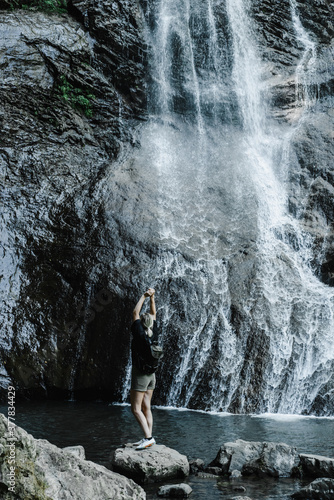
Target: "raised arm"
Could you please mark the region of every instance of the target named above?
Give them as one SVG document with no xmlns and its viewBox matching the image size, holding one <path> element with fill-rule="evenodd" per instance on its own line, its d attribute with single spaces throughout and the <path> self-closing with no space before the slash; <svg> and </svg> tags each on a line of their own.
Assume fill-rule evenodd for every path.
<svg viewBox="0 0 334 500">
<path fill-rule="evenodd" d="M 154 320 L 156 320 L 156 310 L 154 294 L 155 294 L 155 290 L 153 289 L 149 289 L 149 292 L 151 292 L 150 297 L 150 313 L 153 317 Z"/>
<path fill-rule="evenodd" d="M 140 312 L 144 302 L 147 297 L 151 295 L 147 292 L 145 292 L 140 298 L 135 307 L 133 311 L 133 321 L 140 319 Z"/>
<path fill-rule="evenodd" d="M 140 298 L 135 307 L 133 311 L 133 321 L 140 319 L 140 313 L 145 300 L 148 297 L 150 297 L 150 313 L 153 317 L 154 320 L 156 320 L 156 310 L 155 301 L 154 297 L 155 291 L 153 288 L 149 288 Z"/>
</svg>

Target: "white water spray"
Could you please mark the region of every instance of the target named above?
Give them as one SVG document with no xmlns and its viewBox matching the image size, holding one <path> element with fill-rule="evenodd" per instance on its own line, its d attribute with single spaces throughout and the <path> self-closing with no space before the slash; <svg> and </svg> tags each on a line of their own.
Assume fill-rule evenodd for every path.
<svg viewBox="0 0 334 500">
<path fill-rule="evenodd" d="M 287 197 L 282 184 L 276 177 L 277 166 L 273 163 L 279 150 L 286 151 L 286 138 L 275 139 L 275 130 L 265 117 L 265 103 L 261 94 L 261 63 L 256 53 L 247 13 L 248 3 L 242 0 L 227 0 L 229 19 L 233 34 L 234 58 L 234 80 L 244 123 L 246 149 L 259 205 L 259 230 L 257 242 L 259 260 L 256 291 L 249 299 L 252 304 L 253 316 L 260 331 L 265 332 L 270 348 L 270 362 L 266 369 L 266 387 L 262 396 L 266 403 L 267 411 L 298 412 L 310 406 L 320 387 L 330 379 L 330 372 L 326 363 L 331 363 L 334 359 L 332 332 L 334 331 L 333 314 L 334 310 L 333 291 L 319 282 L 313 274 L 309 264 L 311 256 L 309 237 L 304 234 L 297 221 L 288 214 L 286 206 Z M 305 112 L 312 105 L 308 85 L 314 82 L 315 60 L 315 46 L 303 29 L 293 6 L 292 15 L 297 35 L 306 49 L 296 71 L 298 95 L 305 106 Z M 290 244 L 291 232 L 298 243 L 297 250 Z M 280 163 L 281 175 L 288 166 Z M 282 154 L 283 161 L 288 158 Z M 247 393 L 246 385 L 242 390 Z"/>
<path fill-rule="evenodd" d="M 226 14 L 232 41 L 229 50 L 233 57 L 233 67 L 229 69 L 217 28 L 212 0 L 160 0 L 150 12 L 156 22 L 148 26 L 148 43 L 151 48 L 152 88 L 150 106 L 152 117 L 142 133 L 142 147 L 136 159 L 139 165 L 149 165 L 156 174 L 159 196 L 157 214 L 160 236 L 161 255 L 153 267 L 159 270 L 156 285 L 161 291 L 170 283 L 160 314 L 162 328 L 161 341 L 170 352 L 173 342 L 170 329 L 178 340 L 173 371 L 169 376 L 166 404 L 176 406 L 200 406 L 207 409 L 245 411 L 256 404 L 260 411 L 299 413 L 308 411 L 319 391 L 329 379 L 333 365 L 334 293 L 314 276 L 310 266 L 311 252 L 309 237 L 304 234 L 297 220 L 288 213 L 285 187 L 289 166 L 289 146 L 293 131 L 291 127 L 281 128 L 268 118 L 267 90 L 250 14 L 250 2 L 243 0 L 226 0 Z M 309 91 L 316 71 L 316 47 L 301 26 L 293 0 L 291 13 L 297 36 L 305 48 L 296 75 L 299 99 L 306 114 L 316 96 Z M 233 321 L 233 303 L 237 299 L 240 319 L 237 329 Z M 261 365 L 261 381 L 254 387 L 255 361 Z M 237 296 L 230 273 L 240 281 Z M 225 103 L 229 103 L 232 120 L 228 121 Z M 254 258 L 248 261 L 237 256 L 250 253 Z M 246 274 L 241 278 L 238 274 L 238 262 Z M 173 283 L 177 284 L 177 300 L 173 296 Z M 253 348 L 258 336 L 263 344 Z M 235 126 L 236 108 L 240 114 Z"/>
</svg>

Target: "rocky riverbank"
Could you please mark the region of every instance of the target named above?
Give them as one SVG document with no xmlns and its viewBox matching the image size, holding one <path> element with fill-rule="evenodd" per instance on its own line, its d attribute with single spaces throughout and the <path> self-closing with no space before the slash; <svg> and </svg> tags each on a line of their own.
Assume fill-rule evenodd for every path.
<svg viewBox="0 0 334 500">
<path fill-rule="evenodd" d="M 188 458 L 163 445 L 155 445 L 149 449 L 138 453 L 130 443 L 113 451 L 110 458 L 110 469 L 86 460 L 83 446 L 75 446 L 61 449 L 44 439 L 36 439 L 21 428 L 9 426 L 6 417 L 0 413 L 0 491 L 2 500 L 64 500 L 70 496 L 75 500 L 136 500 L 144 500 L 147 496 L 141 485 L 149 483 L 157 483 L 156 494 L 162 497 L 186 497 L 191 495 L 191 475 L 196 475 L 202 478 L 232 481 L 238 478 L 238 490 L 244 500 L 247 493 L 247 478 L 251 477 L 260 482 L 267 477 L 281 478 L 301 476 L 306 483 L 309 478 L 310 483 L 300 491 L 291 491 L 292 497 L 297 499 L 318 500 L 332 500 L 334 485 L 334 459 L 312 455 L 298 454 L 297 450 L 283 443 L 238 441 L 222 444 L 216 457 L 210 464 L 206 465 L 199 459 L 188 462 Z M 225 498 L 230 500 L 237 497 L 226 494 Z M 186 482 L 177 483 L 180 479 Z"/>
<path fill-rule="evenodd" d="M 122 475 L 112 472 L 104 467 L 84 459 L 84 451 L 79 447 L 61 449 L 46 440 L 36 439 L 21 428 L 16 426 L 12 432 L 8 427 L 8 422 L 4 415 L 0 414 L 0 492 L 2 500 L 64 500 L 70 497 L 76 500 L 99 500 L 104 499 L 117 500 L 144 500 L 146 496 L 144 490 L 134 482 Z"/>
</svg>

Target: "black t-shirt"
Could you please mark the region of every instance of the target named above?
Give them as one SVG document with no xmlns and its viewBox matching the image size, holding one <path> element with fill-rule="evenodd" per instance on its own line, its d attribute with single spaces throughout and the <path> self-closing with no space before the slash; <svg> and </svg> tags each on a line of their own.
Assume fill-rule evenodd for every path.
<svg viewBox="0 0 334 500">
<path fill-rule="evenodd" d="M 131 348 L 132 352 L 132 361 L 135 365 L 136 363 L 135 353 L 137 353 L 145 359 L 150 353 L 148 345 L 145 340 L 145 336 L 147 335 L 143 326 L 140 319 L 133 321 L 131 327 L 131 331 L 133 336 Z M 153 324 L 153 334 L 150 338 L 151 342 L 156 342 L 158 339 L 158 331 L 156 322 L 154 319 Z"/>
</svg>

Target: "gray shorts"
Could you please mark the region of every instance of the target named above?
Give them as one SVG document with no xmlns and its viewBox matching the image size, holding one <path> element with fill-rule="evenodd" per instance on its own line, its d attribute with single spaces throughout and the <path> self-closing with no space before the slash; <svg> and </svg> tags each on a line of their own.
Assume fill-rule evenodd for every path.
<svg viewBox="0 0 334 500">
<path fill-rule="evenodd" d="M 136 367 L 137 366 L 132 365 L 131 388 L 133 390 L 138 391 L 145 392 L 148 390 L 152 390 L 155 388 L 156 382 L 156 378 L 155 373 L 149 374 L 150 375 L 144 374 Z"/>
</svg>

